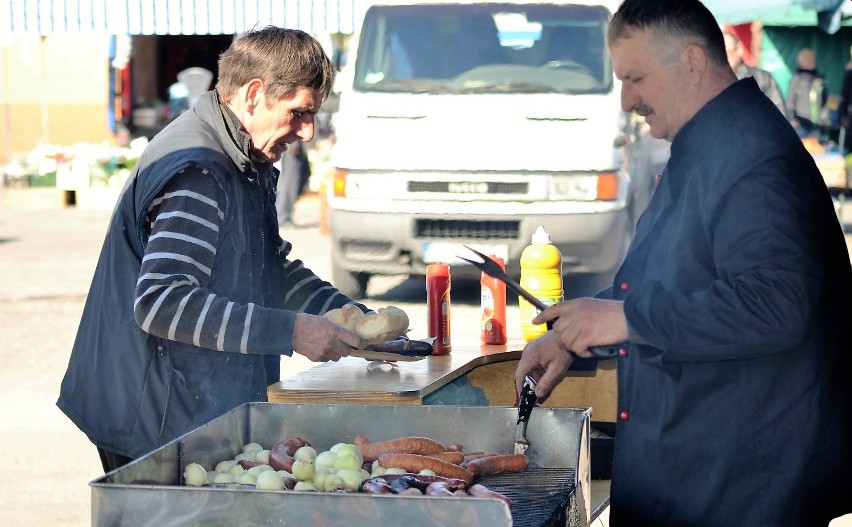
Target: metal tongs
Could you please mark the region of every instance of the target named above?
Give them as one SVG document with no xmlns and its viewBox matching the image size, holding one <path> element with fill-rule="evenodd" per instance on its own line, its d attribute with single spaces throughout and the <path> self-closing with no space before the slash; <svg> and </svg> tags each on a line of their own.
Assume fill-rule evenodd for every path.
<svg viewBox="0 0 852 527">
<path fill-rule="evenodd" d="M 527 428 L 529 419 L 532 411 L 537 401 L 537 397 L 535 393 L 536 381 L 532 376 L 527 374 L 519 397 L 518 416 L 515 437 L 515 454 L 524 454 L 530 445 L 527 436 Z"/>
<path fill-rule="evenodd" d="M 511 279 L 499 264 L 484 254 L 465 245 L 464 247 L 478 256 L 480 260 L 473 260 L 459 256 L 459 258 L 475 266 L 488 275 L 505 283 L 508 288 L 515 293 L 526 300 L 540 311 L 544 311 L 548 307 L 537 298 L 520 286 L 520 284 Z M 603 346 L 594 346 L 587 348 L 595 357 L 606 359 L 616 357 L 619 349 L 621 345 L 607 345 Z M 555 319 L 546 322 L 548 330 L 552 329 Z"/>
</svg>

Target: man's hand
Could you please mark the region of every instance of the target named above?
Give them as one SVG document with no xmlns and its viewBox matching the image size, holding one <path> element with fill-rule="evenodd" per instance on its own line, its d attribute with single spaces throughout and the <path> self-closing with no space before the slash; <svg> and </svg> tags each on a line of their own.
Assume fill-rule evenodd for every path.
<svg viewBox="0 0 852 527">
<path fill-rule="evenodd" d="M 531 321 L 535 324 L 541 324 L 559 318 L 554 322 L 552 332 L 556 334 L 562 349 L 572 351 L 582 357 L 588 358 L 593 356 L 586 351 L 592 346 L 617 344 L 628 340 L 627 323 L 622 301 L 587 298 L 580 298 L 556 304 L 542 312 Z"/>
<path fill-rule="evenodd" d="M 530 374 L 538 380 L 535 392 L 538 399 L 543 402 L 554 387 L 564 378 L 565 374 L 573 359 L 569 353 L 561 348 L 557 336 L 552 330 L 527 344 L 524 349 L 515 374 L 516 386 L 519 393 L 523 385 L 526 375 Z"/>
<path fill-rule="evenodd" d="M 338 361 L 339 359 L 350 355 L 352 348 L 363 349 L 366 344 L 357 334 L 339 326 L 322 316 L 299 313 L 296 317 L 291 343 L 294 352 L 304 356 L 314 362 Z"/>
<path fill-rule="evenodd" d="M 587 349 L 592 346 L 613 344 L 627 341 L 627 322 L 621 301 L 582 298 L 556 304 L 546 309 L 531 321 L 535 324 L 542 324 L 555 319 L 552 330 L 526 345 L 516 371 L 516 386 L 520 392 L 526 374 L 531 373 L 537 380 L 536 396 L 543 400 L 564 377 L 567 370 L 573 361 L 570 351 L 583 358 L 594 357 Z"/>
</svg>

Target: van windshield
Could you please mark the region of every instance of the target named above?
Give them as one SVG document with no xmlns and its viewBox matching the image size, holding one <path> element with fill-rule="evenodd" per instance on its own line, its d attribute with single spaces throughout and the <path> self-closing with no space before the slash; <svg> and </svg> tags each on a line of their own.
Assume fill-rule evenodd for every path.
<svg viewBox="0 0 852 527">
<path fill-rule="evenodd" d="M 369 9 L 365 18 L 355 66 L 355 89 L 362 91 L 385 91 L 427 93 L 566 93 L 571 94 L 608 92 L 612 85 L 612 71 L 605 45 L 606 24 L 611 14 L 602 6 L 538 4 L 441 4 L 428 5 L 375 6 Z"/>
</svg>

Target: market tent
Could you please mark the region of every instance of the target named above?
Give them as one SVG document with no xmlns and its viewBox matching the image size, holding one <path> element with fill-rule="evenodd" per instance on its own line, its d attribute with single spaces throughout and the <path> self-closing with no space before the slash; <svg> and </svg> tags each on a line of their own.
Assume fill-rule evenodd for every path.
<svg viewBox="0 0 852 527">
<path fill-rule="evenodd" d="M 103 33 L 113 35 L 194 35 L 239 34 L 256 27 L 270 24 L 302 30 L 313 33 L 352 33 L 354 26 L 354 0 L 71 0 L 8 0 L 8 7 L 0 10 L 0 35 L 23 34 L 47 35 L 71 33 Z"/>
<path fill-rule="evenodd" d="M 785 96 L 792 75 L 796 68 L 796 58 L 799 51 L 805 47 L 813 49 L 817 55 L 817 68 L 825 77 L 829 92 L 833 94 L 839 93 L 845 65 L 850 61 L 850 47 L 852 43 L 852 2 L 848 0 L 751 0 L 747 2 L 742 0 L 705 0 L 706 4 L 721 23 L 733 25 L 750 22 L 759 22 L 762 27 L 762 35 L 759 60 L 759 65 L 772 73 Z"/>
<path fill-rule="evenodd" d="M 704 0 L 705 4 L 722 24 L 739 24 L 754 21 L 780 20 L 788 19 L 796 25 L 816 26 L 828 33 L 835 33 L 844 22 L 852 16 L 852 2 L 847 0 Z M 780 25 L 795 25 L 784 23 Z"/>
</svg>

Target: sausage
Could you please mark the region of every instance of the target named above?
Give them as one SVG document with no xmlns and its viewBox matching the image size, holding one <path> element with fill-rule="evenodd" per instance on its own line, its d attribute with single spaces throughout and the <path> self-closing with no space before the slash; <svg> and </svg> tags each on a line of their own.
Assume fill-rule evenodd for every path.
<svg viewBox="0 0 852 527">
<path fill-rule="evenodd" d="M 525 470 L 528 466 L 528 458 L 523 454 L 504 454 L 484 457 L 472 460 L 466 464 L 465 468 L 470 472 L 476 476 L 480 476 L 498 474 L 506 472 L 519 472 Z"/>
<path fill-rule="evenodd" d="M 415 487 L 410 487 L 403 490 L 398 493 L 400 495 L 423 495 L 423 492 Z"/>
<path fill-rule="evenodd" d="M 463 445 L 459 444 L 452 444 L 447 446 L 447 451 L 451 451 L 462 452 L 463 450 Z"/>
<path fill-rule="evenodd" d="M 480 484 L 473 484 L 468 491 L 470 496 L 476 497 L 493 498 L 503 501 L 511 510 L 512 506 L 512 502 L 510 498 L 498 492 L 491 490 Z"/>
<path fill-rule="evenodd" d="M 430 483 L 437 481 L 442 481 L 447 483 L 450 489 L 454 491 L 459 490 L 466 492 L 469 485 L 464 481 L 460 479 L 450 478 L 435 475 L 411 474 L 381 474 L 383 475 L 373 476 L 369 479 L 381 479 L 389 483 L 405 476 L 410 476 L 417 480 L 418 485 L 422 485 L 423 489 Z"/>
<path fill-rule="evenodd" d="M 492 452 L 487 452 L 477 451 L 475 452 L 465 453 L 464 459 L 462 465 L 463 467 L 467 463 L 475 459 L 486 457 L 490 456 L 499 455 L 499 454 Z"/>
<path fill-rule="evenodd" d="M 393 492 L 398 494 L 403 492 L 408 489 L 413 488 L 418 490 L 420 494 L 428 486 L 415 479 L 413 475 L 402 475 L 402 477 L 394 479 L 390 484 L 390 487 Z"/>
<path fill-rule="evenodd" d="M 270 450 L 269 459 L 269 465 L 276 470 L 284 470 L 288 472 L 292 472 L 292 467 L 295 460 L 293 456 L 297 450 L 303 446 L 310 445 L 310 442 L 298 436 L 289 439 L 280 441 Z"/>
<path fill-rule="evenodd" d="M 466 482 L 468 485 L 472 483 L 474 475 L 469 471 L 457 465 L 423 455 L 400 453 L 388 453 L 379 456 L 379 464 L 383 467 L 388 468 L 397 467 L 415 473 L 424 470 L 430 470 L 437 475 L 452 478 L 460 479 Z"/>
<path fill-rule="evenodd" d="M 370 478 L 361 482 L 359 486 L 359 492 L 371 494 L 389 494 L 393 493 L 392 489 L 389 483 L 384 480 L 375 478 Z"/>
<path fill-rule="evenodd" d="M 446 449 L 442 444 L 429 438 L 421 437 L 405 437 L 401 438 L 367 444 L 360 448 L 364 462 L 371 462 L 379 458 L 380 455 L 388 453 L 400 453 L 429 455 L 444 452 Z"/>
<path fill-rule="evenodd" d="M 434 454 L 427 456 L 454 464 L 459 465 L 464 461 L 464 456 L 461 452 L 455 451 L 447 451 Z"/>
<path fill-rule="evenodd" d="M 431 496 L 453 496 L 453 492 L 445 482 L 438 481 L 429 484 L 426 489 L 425 494 Z"/>
<path fill-rule="evenodd" d="M 360 434 L 354 438 L 353 443 L 360 448 L 362 448 L 370 444 L 370 440 L 365 436 Z"/>
<path fill-rule="evenodd" d="M 247 470 L 252 467 L 261 465 L 263 463 L 247 460 L 241 460 L 237 462 L 242 468 Z"/>
</svg>

